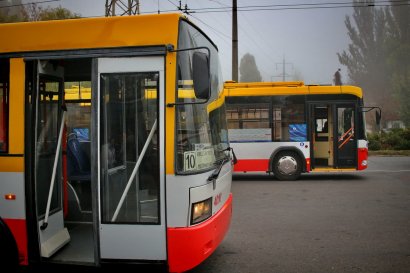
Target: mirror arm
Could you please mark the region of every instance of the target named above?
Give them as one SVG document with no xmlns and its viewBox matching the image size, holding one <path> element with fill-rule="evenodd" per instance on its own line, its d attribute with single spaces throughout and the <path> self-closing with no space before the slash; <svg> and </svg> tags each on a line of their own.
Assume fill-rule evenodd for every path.
<svg viewBox="0 0 410 273">
<path fill-rule="evenodd" d="M 363 107 L 365 106 L 361 107 L 360 107 L 362 111 L 362 112 L 367 113 L 365 112 L 369 112 L 375 109 L 378 109 L 381 113 L 381 108 L 377 106 L 367 107 Z"/>
</svg>

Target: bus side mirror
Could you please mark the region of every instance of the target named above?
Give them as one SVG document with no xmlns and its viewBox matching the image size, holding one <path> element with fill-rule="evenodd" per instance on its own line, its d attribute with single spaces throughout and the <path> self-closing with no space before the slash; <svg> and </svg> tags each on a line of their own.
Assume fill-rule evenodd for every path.
<svg viewBox="0 0 410 273">
<path fill-rule="evenodd" d="M 376 110 L 375 114 L 376 122 L 377 126 L 380 126 L 381 116 L 381 110 Z"/>
<path fill-rule="evenodd" d="M 208 54 L 201 52 L 193 52 L 193 80 L 195 97 L 199 99 L 203 99 L 208 100 L 210 97 L 210 73 L 209 58 Z"/>
</svg>

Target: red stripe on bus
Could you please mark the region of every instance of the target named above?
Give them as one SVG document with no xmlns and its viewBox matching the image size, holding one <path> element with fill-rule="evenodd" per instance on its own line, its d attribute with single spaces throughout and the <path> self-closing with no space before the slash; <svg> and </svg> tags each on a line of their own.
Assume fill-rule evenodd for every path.
<svg viewBox="0 0 410 273">
<path fill-rule="evenodd" d="M 193 268 L 198 265 L 214 252 L 214 251 L 221 242 L 228 230 L 231 221 L 232 213 L 232 194 L 230 194 L 229 198 L 219 212 L 201 224 L 185 228 L 167 228 L 168 256 L 169 272 L 183 272 Z"/>
<path fill-rule="evenodd" d="M 242 159 L 237 161 L 237 162 L 234 166 L 234 172 L 238 172 L 257 171 L 268 171 L 269 169 L 269 159 Z"/>
<path fill-rule="evenodd" d="M 358 148 L 358 167 L 357 165 L 358 170 L 363 170 L 367 168 L 368 162 L 368 149 L 366 148 Z M 366 161 L 366 164 L 362 164 L 363 161 Z"/>
<path fill-rule="evenodd" d="M 23 219 L 4 219 L 5 223 L 7 224 L 11 231 L 17 244 L 19 255 L 19 260 L 21 265 L 28 265 L 28 259 L 27 240 L 26 221 Z"/>
</svg>

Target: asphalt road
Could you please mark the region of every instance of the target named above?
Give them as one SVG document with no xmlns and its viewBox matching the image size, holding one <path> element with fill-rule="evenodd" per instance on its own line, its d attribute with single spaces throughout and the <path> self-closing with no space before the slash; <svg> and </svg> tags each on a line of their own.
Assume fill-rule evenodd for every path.
<svg viewBox="0 0 410 273">
<path fill-rule="evenodd" d="M 232 188 L 234 197 L 232 222 L 228 235 L 218 249 L 202 264 L 189 273 L 205 273 L 276 272 L 280 273 L 307 272 L 317 273 L 344 272 L 402 273 L 410 271 L 410 157 L 370 157 L 368 170 L 362 172 L 338 174 L 304 174 L 298 181 L 284 182 L 275 180 L 272 176 L 263 175 L 235 175 Z"/>
</svg>

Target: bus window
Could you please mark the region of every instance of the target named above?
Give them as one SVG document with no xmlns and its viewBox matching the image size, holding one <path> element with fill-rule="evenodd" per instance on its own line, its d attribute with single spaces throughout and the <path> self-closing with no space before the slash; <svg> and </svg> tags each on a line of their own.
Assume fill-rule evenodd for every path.
<svg viewBox="0 0 410 273">
<path fill-rule="evenodd" d="M 274 123 L 276 130 L 280 130 L 281 134 L 277 137 L 278 136 L 277 132 L 274 136 L 276 137 L 273 141 L 292 141 L 291 136 L 290 130 L 292 129 L 291 125 L 300 124 L 305 124 L 305 105 L 304 96 L 280 96 L 272 98 L 273 109 L 275 109 Z M 281 119 L 276 119 L 279 117 Z"/>
<path fill-rule="evenodd" d="M 305 124 L 304 96 L 294 96 L 256 97 L 247 97 L 236 97 L 228 98 L 229 103 L 227 115 L 230 136 L 230 140 L 234 142 L 238 141 L 292 141 L 291 129 Z M 265 103 L 270 100 L 273 103 Z"/>
<path fill-rule="evenodd" d="M 355 140 L 354 139 L 354 112 L 353 108 L 338 108 L 338 133 L 339 149 L 346 145 L 347 142 Z"/>
</svg>

